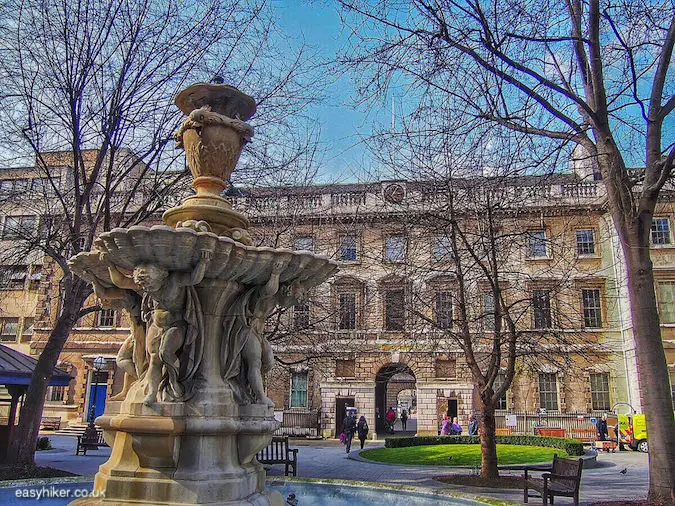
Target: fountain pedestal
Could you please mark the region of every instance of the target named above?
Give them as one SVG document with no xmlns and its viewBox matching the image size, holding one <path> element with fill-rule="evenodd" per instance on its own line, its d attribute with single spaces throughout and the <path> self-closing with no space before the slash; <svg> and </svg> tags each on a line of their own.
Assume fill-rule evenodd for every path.
<svg viewBox="0 0 675 506">
<path fill-rule="evenodd" d="M 219 196 L 252 129 L 241 120 L 255 112 L 255 102 L 231 87 L 219 85 L 195 85 L 179 95 L 177 102 L 188 116 L 177 136 L 185 147 L 197 194 L 163 215 L 168 226 L 118 228 L 100 235 L 92 252 L 80 253 L 69 261 L 73 272 L 92 282 L 103 307 L 122 307 L 129 311 L 132 329 L 116 360 L 132 384 L 121 401 L 107 401 L 105 413 L 96 420 L 113 451 L 95 477 L 94 496 L 72 504 L 251 504 L 256 505 L 285 504 L 279 493 L 265 491 L 265 471 L 256 459 L 256 453 L 268 444 L 279 423 L 273 417 L 273 405 L 263 391 L 262 374 L 271 367 L 272 351 L 264 336 L 264 319 L 278 306 L 293 306 L 304 291 L 322 282 L 338 268 L 330 259 L 309 253 L 249 247 L 248 221 Z"/>
</svg>

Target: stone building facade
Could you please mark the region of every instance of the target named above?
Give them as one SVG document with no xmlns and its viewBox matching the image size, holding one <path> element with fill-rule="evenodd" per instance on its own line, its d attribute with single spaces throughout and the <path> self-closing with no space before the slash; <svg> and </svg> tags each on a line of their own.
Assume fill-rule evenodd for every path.
<svg viewBox="0 0 675 506">
<path fill-rule="evenodd" d="M 367 184 L 272 188 L 240 192 L 231 198 L 236 208 L 250 215 L 255 245 L 309 250 L 341 260 L 341 271 L 302 303 L 270 318 L 267 331 L 279 361 L 265 379 L 269 395 L 282 418 L 300 417 L 304 424 L 315 425 L 325 438 L 338 435 L 346 408 L 353 405 L 380 432 L 379 419 L 390 406 L 411 411 L 419 434 L 436 434 L 443 414 L 457 416 L 463 427 L 480 406 L 465 356 L 442 329 L 439 317 L 458 318 L 451 304 L 444 299 L 456 283 L 442 259 L 444 243 L 425 233 L 417 217 L 426 204 L 440 198 L 435 182 L 385 181 Z M 518 212 L 505 220 L 527 232 L 536 248 L 546 243 L 544 255 L 524 253 L 531 243 L 512 249 L 505 261 L 523 277 L 512 280 L 513 293 L 531 301 L 533 292 L 542 293 L 565 277 L 567 289 L 551 293 L 546 306 L 557 323 L 554 335 L 563 340 L 572 337 L 587 347 L 581 352 L 568 352 L 562 360 L 520 360 L 512 386 L 500 402 L 498 413 L 534 412 L 545 406 L 549 412 L 590 413 L 609 410 L 620 402 L 641 410 L 639 374 L 635 361 L 624 265 L 611 219 L 604 205 L 603 186 L 578 166 L 570 174 L 521 178 L 505 183 L 518 205 Z M 123 377 L 113 361 L 129 330 L 127 316 L 111 311 L 87 314 L 75 326 L 58 363 L 75 378 L 68 389 L 50 389 L 44 415 L 74 422 L 86 422 L 94 390 L 106 398 L 120 390 Z M 48 257 L 37 255 L 20 265 L 3 265 L 3 288 L 0 292 L 2 342 L 35 355 L 42 349 L 58 311 L 60 270 Z M 672 234 L 673 202 L 667 194 L 659 206 L 653 231 L 653 253 L 663 336 L 671 371 L 671 383 L 675 383 L 675 238 Z M 541 310 L 530 307 L 523 311 L 523 332 L 539 333 Z M 6 169 L 0 173 L 0 189 L 4 180 L 31 179 L 32 169 Z M 481 282 L 476 280 L 474 304 L 479 315 L 487 304 Z M 31 217 L 28 211 L 15 205 L 0 218 L 0 231 L 10 216 Z M 100 355 L 107 361 L 103 371 L 93 371 L 93 360 Z M 33 209 L 35 227 L 45 217 Z M 476 324 L 476 336 L 486 330 Z M 450 308 L 449 317 L 438 308 Z"/>
</svg>

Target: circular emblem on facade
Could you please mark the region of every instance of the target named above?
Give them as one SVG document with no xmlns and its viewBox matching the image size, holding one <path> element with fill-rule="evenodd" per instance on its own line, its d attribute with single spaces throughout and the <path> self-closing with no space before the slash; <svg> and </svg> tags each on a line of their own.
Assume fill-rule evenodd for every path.
<svg viewBox="0 0 675 506">
<path fill-rule="evenodd" d="M 386 187 L 384 191 L 384 197 L 387 202 L 394 203 L 400 203 L 403 201 L 405 194 L 405 190 L 401 185 L 397 184 L 393 184 Z"/>
</svg>

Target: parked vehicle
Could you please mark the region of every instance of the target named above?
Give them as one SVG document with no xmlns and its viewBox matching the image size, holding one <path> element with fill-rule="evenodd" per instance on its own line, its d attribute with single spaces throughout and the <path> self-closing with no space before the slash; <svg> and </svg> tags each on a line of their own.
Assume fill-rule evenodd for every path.
<svg viewBox="0 0 675 506">
<path fill-rule="evenodd" d="M 618 415 L 619 433 L 619 442 L 628 445 L 631 449 L 646 453 L 648 450 L 648 445 L 646 423 L 646 418 L 644 414 L 634 414 L 630 415 L 622 414 Z"/>
</svg>

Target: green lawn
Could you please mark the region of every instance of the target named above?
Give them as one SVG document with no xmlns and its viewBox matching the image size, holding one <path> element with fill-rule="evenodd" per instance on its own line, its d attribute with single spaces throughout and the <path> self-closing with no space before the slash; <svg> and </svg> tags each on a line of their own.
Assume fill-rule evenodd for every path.
<svg viewBox="0 0 675 506">
<path fill-rule="evenodd" d="M 382 448 L 363 451 L 359 455 L 372 461 L 400 464 L 442 466 L 481 466 L 481 447 L 477 444 L 442 444 L 440 445 L 429 445 L 400 448 Z M 561 457 L 568 455 L 561 449 L 533 446 L 526 446 L 497 444 L 498 464 L 514 464 L 531 463 L 551 461 L 555 452 Z"/>
</svg>

